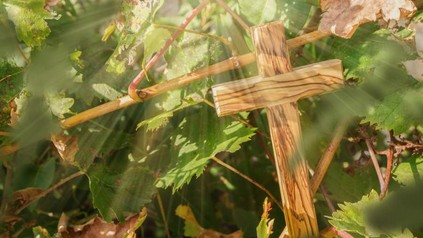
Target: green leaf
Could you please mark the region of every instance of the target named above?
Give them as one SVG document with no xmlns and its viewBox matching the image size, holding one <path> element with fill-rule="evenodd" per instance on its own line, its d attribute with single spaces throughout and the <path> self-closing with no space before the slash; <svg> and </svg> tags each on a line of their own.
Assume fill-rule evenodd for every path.
<svg viewBox="0 0 423 238">
<path fill-rule="evenodd" d="M 406 51 L 396 42 L 389 39 L 390 32 L 384 29 L 380 29 L 376 26 L 372 24 L 367 25 L 359 28 L 351 39 L 335 38 L 331 52 L 331 58 L 338 58 L 342 60 L 344 66 L 346 78 L 356 78 L 361 80 L 368 79 L 376 69 L 387 66 L 396 65 L 406 59 Z"/>
<path fill-rule="evenodd" d="M 65 118 L 64 114 L 69 113 L 71 112 L 70 108 L 72 107 L 74 103 L 74 99 L 72 98 L 66 98 L 64 93 L 57 93 L 55 94 L 47 94 L 46 97 L 46 101 L 49 107 L 52 114 L 57 117 L 61 119 Z"/>
<path fill-rule="evenodd" d="M 254 129 L 248 128 L 239 122 L 231 120 L 227 118 L 218 118 L 213 110 L 206 108 L 202 109 L 189 115 L 182 120 L 178 126 L 172 137 L 171 154 L 172 162 L 170 168 L 158 181 L 156 186 L 164 188 L 172 186 L 174 192 L 181 188 L 184 184 L 189 183 L 192 178 L 200 176 L 203 172 L 209 160 L 219 153 L 224 151 L 232 153 L 240 149 L 240 145 L 245 142 L 249 141 L 254 134 Z"/>
<path fill-rule="evenodd" d="M 11 110 L 10 103 L 14 98 L 18 96 L 23 87 L 22 69 L 9 62 L 0 59 L 0 96 L 1 94 L 0 103 L 0 130 L 6 130 L 6 128 L 9 128 L 10 118 L 10 112 Z"/>
<path fill-rule="evenodd" d="M 369 113 L 366 118 L 361 122 L 365 123 L 368 122 L 371 124 L 377 124 L 377 129 L 382 129 L 393 130 L 396 135 L 407 132 L 412 126 L 421 125 L 421 120 L 417 119 L 420 112 L 417 105 L 421 104 L 423 100 L 423 94 L 421 94 L 421 91 L 412 90 L 408 90 L 392 94 L 385 97 L 383 101 L 371 109 Z"/>
<path fill-rule="evenodd" d="M 266 0 L 262 1 L 248 0 L 241 0 L 239 1 L 240 11 L 243 15 L 247 17 L 246 19 L 255 25 L 271 21 L 273 21 L 277 12 L 277 4 L 276 0 Z"/>
<path fill-rule="evenodd" d="M 163 47 L 168 39 L 171 37 L 171 32 L 165 29 L 161 28 L 157 28 L 153 26 L 150 26 L 146 31 L 145 35 L 144 36 L 144 53 L 143 64 L 147 63 L 146 62 L 152 55 Z"/>
<path fill-rule="evenodd" d="M 331 198 L 337 201 L 356 201 L 360 199 L 363 195 L 368 193 L 371 189 L 379 186 L 376 173 L 374 171 L 370 171 L 370 173 L 362 172 L 358 172 L 353 175 L 351 175 L 344 171 L 341 163 L 334 161 L 330 166 L 328 171 L 325 177 L 324 183 L 328 190 L 331 191 Z"/>
<path fill-rule="evenodd" d="M 379 196 L 376 191 L 372 190 L 369 195 L 363 196 L 361 200 L 355 203 L 346 202 L 343 204 L 339 204 L 340 210 L 338 210 L 332 214 L 332 217 L 328 217 L 329 219 L 329 223 L 334 226 L 337 230 L 344 231 L 353 232 L 359 234 L 363 236 L 378 237 L 379 234 L 372 234 L 366 226 L 365 220 L 363 215 L 368 207 L 374 204 L 379 201 Z"/>
<path fill-rule="evenodd" d="M 196 219 L 194 214 L 189 206 L 183 205 L 179 205 L 176 209 L 175 214 L 184 220 L 184 236 L 189 237 L 197 237 L 201 234 L 203 229 L 200 225 Z"/>
<path fill-rule="evenodd" d="M 15 24 L 15 26 L 18 38 L 23 41 L 30 47 L 36 46 L 40 46 L 43 40 L 45 40 L 50 33 L 50 29 L 47 24 L 46 19 L 53 19 L 55 16 L 44 8 L 45 2 L 44 0 L 29 0 L 25 1 L 17 0 L 5 0 L 4 4 L 8 14 L 9 19 Z"/>
<path fill-rule="evenodd" d="M 423 169 L 423 157 L 419 156 L 414 156 L 400 163 L 393 171 L 392 176 L 393 174 L 393 179 L 399 183 L 406 186 L 415 185 L 421 183 L 422 179 Z"/>
<path fill-rule="evenodd" d="M 109 166 L 102 164 L 92 166 L 87 175 L 89 179 L 89 184 L 92 195 L 94 205 L 99 211 L 102 217 L 109 222 L 116 218 L 122 223 L 125 219 L 126 215 L 130 213 L 137 213 L 141 211 L 142 207 L 151 202 L 151 198 L 156 191 L 154 184 L 155 179 L 150 171 L 138 164 L 128 163 L 127 167 Z"/>
<path fill-rule="evenodd" d="M 154 131 L 164 126 L 168 123 L 170 118 L 173 117 L 174 113 L 182 110 L 188 107 L 195 105 L 199 103 L 199 101 L 189 100 L 184 100 L 183 103 L 169 111 L 161 113 L 158 115 L 149 119 L 145 120 L 141 122 L 137 125 L 137 130 L 143 126 L 147 126 L 147 131 Z"/>
<path fill-rule="evenodd" d="M 173 45 L 169 52 L 165 58 L 168 65 L 167 74 L 166 72 L 167 79 L 171 79 L 176 77 L 193 71 L 200 68 L 208 66 L 214 61 L 216 56 L 219 52 L 218 44 L 214 41 L 209 38 L 199 35 L 187 32 L 180 41 Z M 210 54 L 211 51 L 214 54 Z"/>
<path fill-rule="evenodd" d="M 118 19 L 116 25 L 122 27 L 116 27 L 120 34 L 119 35 L 118 44 L 114 52 L 107 62 L 107 71 L 112 73 L 121 74 L 125 71 L 127 67 L 135 65 L 140 62 L 142 56 L 144 63 L 148 56 L 142 54 L 145 50 L 150 54 L 154 53 L 154 49 L 159 47 L 164 38 L 159 40 L 154 38 L 149 39 L 148 45 L 143 43 L 147 36 L 147 26 L 146 22 L 151 21 L 154 14 L 161 6 L 163 4 L 162 0 L 151 0 L 149 1 L 123 1 L 121 15 L 124 20 Z M 167 33 L 163 29 L 156 33 L 150 32 L 155 37 L 166 37 Z M 152 49 L 146 49 L 147 47 Z"/>
</svg>

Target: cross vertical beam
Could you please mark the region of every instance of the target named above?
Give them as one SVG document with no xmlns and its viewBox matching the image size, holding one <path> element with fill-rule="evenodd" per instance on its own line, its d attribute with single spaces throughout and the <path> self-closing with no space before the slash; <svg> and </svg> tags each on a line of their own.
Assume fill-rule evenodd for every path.
<svg viewBox="0 0 423 238">
<path fill-rule="evenodd" d="M 299 148 L 299 144 L 301 140 L 301 132 L 300 121 L 296 102 L 267 107 L 267 115 L 275 157 L 275 161 L 284 210 L 285 218 L 290 237 L 317 237 L 319 233 L 317 223 L 315 210 L 309 185 L 309 179 L 306 162 Z M 256 51 L 257 62 L 260 75 L 264 78 L 286 73 L 292 71 L 286 40 L 283 23 L 279 21 L 260 26 L 252 27 L 252 31 L 253 41 Z"/>
</svg>

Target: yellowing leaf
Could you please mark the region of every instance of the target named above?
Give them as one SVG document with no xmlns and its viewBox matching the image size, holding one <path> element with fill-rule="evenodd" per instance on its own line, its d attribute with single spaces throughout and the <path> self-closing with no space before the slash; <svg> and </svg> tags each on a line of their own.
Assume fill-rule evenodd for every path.
<svg viewBox="0 0 423 238">
<path fill-rule="evenodd" d="M 190 207 L 185 205 L 179 205 L 176 210 L 176 215 L 185 220 L 184 232 L 184 236 L 189 237 L 197 237 L 220 238 L 242 238 L 244 233 L 240 230 L 234 232 L 230 234 L 224 234 L 214 230 L 210 229 L 204 229 L 197 221 Z"/>
<path fill-rule="evenodd" d="M 184 235 L 190 237 L 198 237 L 200 233 L 204 230 L 199 224 L 196 219 L 190 207 L 185 205 L 179 205 L 176 210 L 176 215 L 185 220 Z"/>
<path fill-rule="evenodd" d="M 37 46 L 41 45 L 41 43 L 50 33 L 50 29 L 47 24 L 46 19 L 53 19 L 54 15 L 53 15 L 44 8 L 45 4 L 45 0 L 28 0 L 24 1 L 16 0 L 5 0 L 4 3 L 9 17 L 15 25 L 16 31 L 19 39 L 25 42 L 29 47 Z"/>
<path fill-rule="evenodd" d="M 371 21 L 376 21 L 379 15 L 380 14 L 385 21 L 395 20 L 397 21 L 402 18 L 411 16 L 417 8 L 411 0 L 397 0 L 393 1 L 379 0 L 321 0 L 320 3 L 324 13 L 320 22 L 319 30 L 325 32 L 330 32 L 344 38 L 349 38 L 352 36 L 359 25 Z"/>
</svg>

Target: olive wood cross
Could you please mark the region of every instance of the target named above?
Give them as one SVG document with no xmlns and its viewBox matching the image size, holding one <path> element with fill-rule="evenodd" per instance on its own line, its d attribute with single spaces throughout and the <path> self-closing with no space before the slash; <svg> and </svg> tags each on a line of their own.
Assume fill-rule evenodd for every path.
<svg viewBox="0 0 423 238">
<path fill-rule="evenodd" d="M 311 191 L 309 185 L 309 179 L 306 161 L 303 157 L 299 146 L 301 139 L 301 126 L 296 101 L 301 99 L 335 90 L 343 85 L 343 70 L 340 60 L 331 60 L 297 68 L 293 70 L 289 60 L 289 55 L 287 47 L 283 24 L 282 22 L 273 22 L 262 26 L 252 27 L 251 31 L 255 48 L 258 67 L 260 75 L 252 78 L 234 81 L 213 86 L 212 90 L 216 109 L 219 116 L 223 116 L 259 108 L 267 108 L 267 115 L 271 136 L 279 184 L 289 237 L 317 237 L 319 233 Z"/>
</svg>

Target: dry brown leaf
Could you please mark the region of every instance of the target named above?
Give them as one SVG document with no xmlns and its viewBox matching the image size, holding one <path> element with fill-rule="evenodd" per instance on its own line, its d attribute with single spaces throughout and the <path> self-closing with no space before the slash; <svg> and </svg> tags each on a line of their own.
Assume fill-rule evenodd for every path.
<svg viewBox="0 0 423 238">
<path fill-rule="evenodd" d="M 411 0 L 321 0 L 320 2 L 322 10 L 325 11 L 322 16 L 319 27 L 319 30 L 323 32 L 330 32 L 338 36 L 345 38 L 349 38 L 352 36 L 359 25 L 371 21 L 376 21 L 380 16 L 387 22 L 391 20 L 398 21 L 403 18 L 411 16 L 415 12 L 416 8 L 414 4 Z"/>
<path fill-rule="evenodd" d="M 61 158 L 67 163 L 73 164 L 75 161 L 75 156 L 79 149 L 78 140 L 78 138 L 74 136 L 57 135 L 53 135 L 52 137 L 51 135 L 51 140 L 56 148 Z"/>
<path fill-rule="evenodd" d="M 39 188 L 35 188 L 29 187 L 31 188 L 27 188 L 14 192 L 13 197 L 13 203 L 18 206 L 23 207 L 21 206 L 25 206 L 30 203 L 34 200 L 39 198 L 39 195 L 43 193 L 45 191 L 44 190 Z"/>
<path fill-rule="evenodd" d="M 67 219 L 66 215 L 62 215 L 61 220 L 62 220 L 61 224 L 58 228 L 61 237 L 66 238 L 101 238 L 105 237 L 112 238 L 135 238 L 135 232 L 142 224 L 146 218 L 147 214 L 147 210 L 145 208 L 138 214 L 127 218 L 125 222 L 116 224 L 112 223 L 107 223 L 102 218 L 96 217 L 83 225 L 75 226 L 72 228 L 67 228 Z"/>
</svg>

